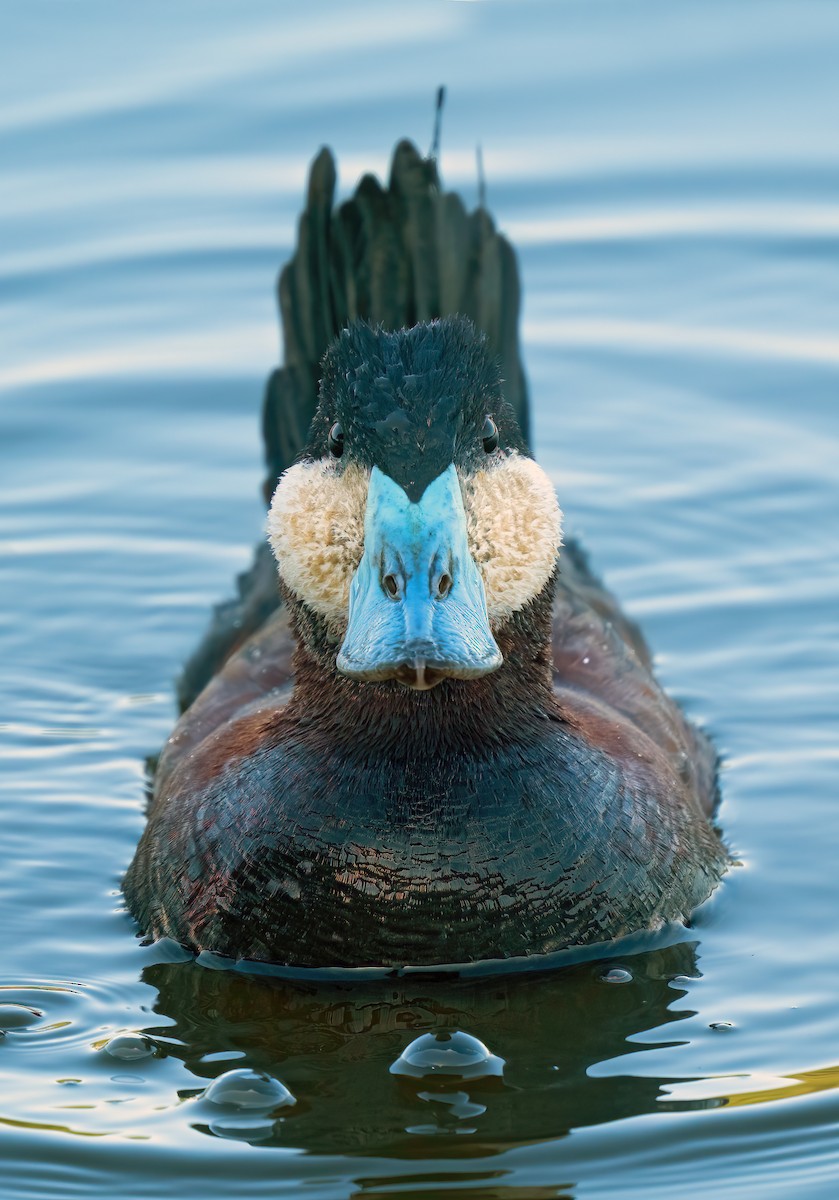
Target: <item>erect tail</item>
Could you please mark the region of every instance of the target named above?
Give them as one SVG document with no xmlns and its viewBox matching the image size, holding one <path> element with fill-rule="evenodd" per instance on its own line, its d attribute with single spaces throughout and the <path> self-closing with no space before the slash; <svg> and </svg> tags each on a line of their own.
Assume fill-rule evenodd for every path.
<svg viewBox="0 0 839 1200">
<path fill-rule="evenodd" d="M 284 365 L 269 376 L 262 410 L 268 474 L 265 484 L 266 502 L 271 498 L 279 475 L 294 462 L 304 447 L 316 403 L 321 359 L 331 341 L 352 321 L 360 318 L 393 330 L 454 313 L 468 316 L 487 336 L 500 362 L 505 396 L 515 411 L 525 438 L 529 435 L 528 399 L 518 346 L 519 282 L 515 254 L 483 205 L 468 214 L 458 194 L 442 192 L 435 159 L 422 157 L 409 140 L 395 146 L 387 188 L 371 175 L 364 175 L 352 197 L 335 208 L 336 167 L 331 151 L 322 148 L 310 167 L 305 210 L 300 216 L 296 252 L 280 273 L 278 289 L 284 344 Z M 275 565 L 266 542 L 258 548 L 252 567 L 237 579 L 237 597 L 215 607 L 209 628 L 177 680 L 180 705 L 185 710 L 234 650 L 262 625 L 280 603 Z"/>
<path fill-rule="evenodd" d="M 402 141 L 395 146 L 387 188 L 371 175 L 364 175 L 351 198 L 333 208 L 336 179 L 335 159 L 327 148 L 320 150 L 310 169 L 306 205 L 299 222 L 295 255 L 281 270 L 278 289 L 284 341 L 284 365 L 270 375 L 265 394 L 263 423 L 268 471 L 266 494 L 270 497 L 279 475 L 292 463 L 303 448 L 315 407 L 321 359 L 330 342 L 351 322 L 360 318 L 392 330 L 451 314 L 467 315 L 486 334 L 501 363 L 504 393 L 516 413 L 526 439 L 529 431 L 527 392 L 518 345 L 520 290 L 515 253 L 483 206 L 468 214 L 459 195 L 442 191 L 435 159 L 422 157 L 411 141 Z"/>
</svg>

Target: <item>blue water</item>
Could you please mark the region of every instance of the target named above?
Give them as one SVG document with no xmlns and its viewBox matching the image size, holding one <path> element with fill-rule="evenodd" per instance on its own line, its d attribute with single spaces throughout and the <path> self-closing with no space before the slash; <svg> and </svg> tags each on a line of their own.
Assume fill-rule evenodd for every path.
<svg viewBox="0 0 839 1200">
<path fill-rule="evenodd" d="M 839 946 L 837 939 L 839 612 L 839 6 L 829 0 L 708 0 L 703 6 L 648 0 L 279 6 L 268 2 L 13 3 L 3 9 L 0 55 L 0 1002 L 30 1006 L 33 1023 L 0 1039 L 0 1196 L 17 1198 L 218 1196 L 401 1197 L 834 1197 L 839 1173 Z M 476 203 L 475 143 L 482 144 L 490 207 L 519 250 L 525 300 L 522 329 L 539 459 L 555 479 L 567 521 L 656 648 L 659 673 L 724 754 L 722 825 L 739 862 L 682 945 L 624 957 L 632 982 L 605 984 L 599 964 L 583 963 L 540 979 L 371 989 L 305 989 L 213 971 L 138 946 L 118 885 L 144 823 L 145 758 L 162 744 L 175 718 L 173 677 L 249 556 L 261 526 L 259 412 L 263 381 L 279 355 L 273 281 L 292 244 L 308 160 L 324 141 L 337 151 L 344 190 L 366 169 L 384 170 L 391 145 L 405 134 L 428 146 L 434 88 L 448 84 L 441 167 L 446 184 Z M 389 1076 L 388 1067 L 418 1032 L 457 1025 L 507 1061 L 503 1080 L 472 1088 L 465 1108 Z M 299 1100 L 271 1130 L 233 1138 L 210 1128 L 195 1095 L 221 1071 L 244 1065 L 275 1073 Z M 121 1030 L 150 1032 L 160 1055 L 134 1064 L 112 1060 L 101 1046 Z"/>
</svg>

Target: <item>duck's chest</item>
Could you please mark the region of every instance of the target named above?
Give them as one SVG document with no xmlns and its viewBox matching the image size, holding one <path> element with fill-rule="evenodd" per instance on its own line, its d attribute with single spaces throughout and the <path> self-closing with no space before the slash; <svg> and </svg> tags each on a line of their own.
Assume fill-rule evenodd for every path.
<svg viewBox="0 0 839 1200">
<path fill-rule="evenodd" d="M 195 815 L 200 830 L 201 875 L 217 880 L 216 942 L 249 938 L 252 957 L 284 958 L 292 941 L 295 961 L 334 962 L 354 943 L 365 962 L 455 961 L 549 951 L 577 942 L 597 940 L 604 929 L 644 927 L 657 919 L 665 899 L 671 916 L 688 911 L 695 899 L 685 867 L 699 856 L 692 829 L 678 809 L 661 808 L 657 797 L 639 790 L 614 761 L 556 728 L 543 737 L 480 754 L 456 753 L 342 755 L 295 740 L 238 772 L 234 766 Z"/>
</svg>

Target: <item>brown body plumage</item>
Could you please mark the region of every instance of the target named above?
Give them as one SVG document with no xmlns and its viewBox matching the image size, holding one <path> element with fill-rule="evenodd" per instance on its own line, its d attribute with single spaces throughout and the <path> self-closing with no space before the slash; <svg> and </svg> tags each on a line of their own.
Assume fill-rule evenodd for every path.
<svg viewBox="0 0 839 1200">
<path fill-rule="evenodd" d="M 715 797 L 715 752 L 657 685 L 642 637 L 573 546 L 563 548 L 557 569 L 494 618 L 492 631 L 504 664 L 479 678 L 446 677 L 428 692 L 401 686 L 398 675 L 369 682 L 343 676 L 334 665 L 345 629 L 308 598 L 304 584 L 283 582 L 284 605 L 277 607 L 273 567 L 263 552 L 187 672 L 184 693 L 189 705 L 160 758 L 148 824 L 124 883 L 129 905 L 147 935 L 172 937 L 193 948 L 299 966 L 448 963 L 544 954 L 685 918 L 712 890 L 728 860 L 710 820 Z M 331 213 L 330 160 L 317 159 L 298 253 L 281 283 L 288 365 L 268 386 L 266 425 L 271 483 L 301 450 L 305 462 L 328 463 L 336 417 L 348 444 L 333 472 L 382 470 L 416 501 L 447 462 L 455 463 L 469 504 L 469 478 L 492 480 L 528 451 L 521 427 L 526 399 L 515 339 L 518 294 L 497 284 L 514 259 L 485 216 L 467 218 L 459 203 L 439 194 L 433 165 L 403 145 L 397 150 L 390 192 L 364 181 L 350 206 Z M 329 351 L 317 410 L 312 358 L 349 317 L 372 317 L 393 328 L 446 314 L 445 291 L 488 316 L 490 348 L 466 322 L 443 322 L 396 335 L 356 328 Z M 502 393 L 491 349 L 503 356 L 512 381 Z M 485 411 L 493 414 L 494 440 L 475 435 Z"/>
</svg>

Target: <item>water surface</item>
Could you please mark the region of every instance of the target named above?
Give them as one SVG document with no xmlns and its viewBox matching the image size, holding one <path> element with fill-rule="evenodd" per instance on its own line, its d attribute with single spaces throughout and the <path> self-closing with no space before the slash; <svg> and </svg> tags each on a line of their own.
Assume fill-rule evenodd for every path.
<svg viewBox="0 0 839 1200">
<path fill-rule="evenodd" d="M 836 940 L 839 441 L 839 75 L 839 8 L 825 0 L 677 5 L 661 0 L 281 7 L 266 2 L 121 5 L 7 5 L 0 42 L 0 829 L 0 1002 L 31 1014 L 0 1042 L 0 1194 L 4 1197 L 231 1196 L 552 1198 L 614 1196 L 834 1196 L 839 1168 L 839 947 Z M 428 145 L 434 87 L 449 84 L 441 166 L 445 181 L 476 203 L 475 143 L 482 144 L 490 207 L 519 249 L 525 296 L 523 332 L 538 456 L 556 482 L 568 523 L 651 639 L 661 676 L 724 754 L 722 826 L 740 863 L 681 943 L 621 957 L 629 981 L 609 984 L 594 961 L 528 979 L 315 987 L 218 972 L 138 944 L 118 886 L 144 822 L 145 760 L 164 741 L 175 717 L 173 677 L 237 572 L 245 567 L 262 522 L 258 405 L 279 345 L 272 287 L 291 246 L 308 160 L 324 141 L 337 151 L 345 190 L 407 134 Z M 465 1086 L 465 1099 L 394 1078 L 387 1068 L 417 1033 L 456 1027 L 478 1036 L 507 1063 L 503 1079 Z M 245 1065 L 276 1074 L 298 1100 L 266 1126 L 215 1129 L 198 1095 L 212 1077 Z M 112 1059 L 102 1047 L 121 1031 L 146 1031 L 158 1055 L 133 1062 Z"/>
</svg>

